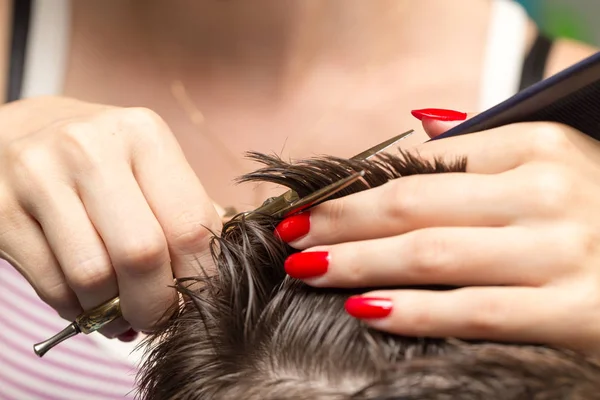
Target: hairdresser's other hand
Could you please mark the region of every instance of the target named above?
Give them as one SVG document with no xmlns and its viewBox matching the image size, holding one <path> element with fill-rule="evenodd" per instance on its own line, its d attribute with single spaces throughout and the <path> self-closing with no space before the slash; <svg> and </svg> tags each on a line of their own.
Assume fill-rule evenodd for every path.
<svg viewBox="0 0 600 400">
<path fill-rule="evenodd" d="M 367 288 L 412 285 L 445 285 L 466 287 L 448 291 L 412 290 L 372 290 L 347 302 L 347 311 L 376 328 L 405 335 L 533 342 L 564 346 L 600 354 L 600 194 L 600 144 L 574 129 L 554 123 L 522 123 L 473 134 L 426 143 L 417 148 L 421 156 L 431 161 L 435 156 L 451 161 L 463 156 L 468 156 L 467 173 L 408 176 L 370 190 L 322 204 L 308 215 L 292 217 L 279 225 L 278 234 L 293 246 L 307 251 L 290 257 L 286 263 L 288 273 L 314 286 L 355 287 Z M 425 121 L 429 134 L 434 137 L 452 124 Z"/>
<path fill-rule="evenodd" d="M 220 229 L 220 219 L 170 130 L 160 117 L 147 109 L 110 107 L 62 98 L 38 98 L 13 103 L 0 108 L 0 254 L 26 277 L 42 299 L 66 319 L 73 320 L 82 310 L 92 308 L 119 294 L 124 318 L 106 327 L 103 333 L 108 336 L 120 335 L 131 327 L 137 330 L 152 330 L 176 298 L 172 277 L 198 275 L 198 262 L 206 253 L 209 234 L 205 227 L 216 230 Z"/>
</svg>

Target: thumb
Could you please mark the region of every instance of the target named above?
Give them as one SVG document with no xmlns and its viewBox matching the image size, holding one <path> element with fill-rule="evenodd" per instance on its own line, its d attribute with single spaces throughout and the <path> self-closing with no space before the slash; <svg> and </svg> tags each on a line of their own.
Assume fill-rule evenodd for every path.
<svg viewBox="0 0 600 400">
<path fill-rule="evenodd" d="M 431 109 L 412 110 L 411 113 L 414 117 L 422 121 L 423 126 L 426 133 L 430 138 L 434 138 L 477 114 L 471 113 L 467 114 L 467 113 L 451 110 L 443 109 Z"/>
</svg>

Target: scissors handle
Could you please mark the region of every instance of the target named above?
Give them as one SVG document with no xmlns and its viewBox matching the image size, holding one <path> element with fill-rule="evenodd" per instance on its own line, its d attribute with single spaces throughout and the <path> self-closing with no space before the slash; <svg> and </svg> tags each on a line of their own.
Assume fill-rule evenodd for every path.
<svg viewBox="0 0 600 400">
<path fill-rule="evenodd" d="M 70 324 L 64 329 L 52 337 L 44 341 L 34 345 L 34 350 L 35 354 L 41 357 L 47 352 L 62 342 L 80 333 L 88 334 L 100 329 L 107 324 L 113 321 L 121 316 L 120 299 L 116 297 L 100 305 L 93 309 L 84 312 L 77 317 L 74 322 Z"/>
<path fill-rule="evenodd" d="M 600 140 L 600 51 L 584 60 L 549 78 L 533 85 L 503 102 L 464 122 L 432 140 L 437 140 L 481 131 L 520 122 L 546 121 L 562 123 L 578 130 L 597 140 Z"/>
</svg>

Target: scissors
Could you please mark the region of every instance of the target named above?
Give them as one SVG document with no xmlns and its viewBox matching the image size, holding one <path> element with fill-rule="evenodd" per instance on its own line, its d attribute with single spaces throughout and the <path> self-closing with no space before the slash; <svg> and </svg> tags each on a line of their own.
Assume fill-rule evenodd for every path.
<svg viewBox="0 0 600 400">
<path fill-rule="evenodd" d="M 279 196 L 268 200 L 255 210 L 242 214 L 244 218 L 251 219 L 258 215 L 269 215 L 280 219 L 307 209 L 320 203 L 357 181 L 364 176 L 364 171 L 360 171 L 329 185 L 302 198 L 294 191 L 290 190 Z M 41 357 L 51 349 L 60 343 L 80 333 L 88 334 L 98 330 L 121 316 L 120 299 L 116 297 L 95 308 L 84 312 L 63 330 L 50 338 L 33 346 L 35 354 Z M 351 160 L 361 161 L 370 159 L 412 134 L 414 130 L 409 130 L 374 146 L 354 156 Z"/>
</svg>

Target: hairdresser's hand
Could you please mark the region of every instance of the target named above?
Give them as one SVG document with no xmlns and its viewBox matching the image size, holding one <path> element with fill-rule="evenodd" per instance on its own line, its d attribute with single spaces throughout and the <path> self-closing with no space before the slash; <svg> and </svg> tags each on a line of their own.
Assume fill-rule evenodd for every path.
<svg viewBox="0 0 600 400">
<path fill-rule="evenodd" d="M 13 103 L 0 108 L 0 256 L 13 264 L 28 280 L 43 300 L 55 309 L 65 318 L 71 320 L 81 312 L 120 295 L 124 320 L 117 321 L 103 331 L 106 336 L 120 335 L 131 327 L 137 330 L 152 330 L 176 298 L 172 277 L 198 275 L 199 260 L 206 254 L 209 232 L 204 228 L 220 229 L 220 219 L 171 132 L 159 116 L 146 109 L 110 107 L 61 98 L 40 98 Z"/>
<path fill-rule="evenodd" d="M 437 157 L 450 161 L 462 156 L 468 156 L 467 173 L 409 176 L 370 190 L 322 204 L 308 215 L 291 217 L 278 227 L 279 234 L 293 246 L 307 251 L 290 257 L 286 263 L 288 273 L 314 286 L 355 287 L 364 288 L 435 284 L 468 287 L 449 291 L 409 290 L 370 290 L 362 296 L 348 300 L 347 311 L 376 328 L 405 335 L 534 342 L 565 346 L 600 354 L 600 144 L 574 129 L 551 123 L 524 123 L 419 145 L 418 151 L 426 159 Z M 431 136 L 438 134 L 452 125 L 429 120 L 424 123 Z"/>
</svg>

